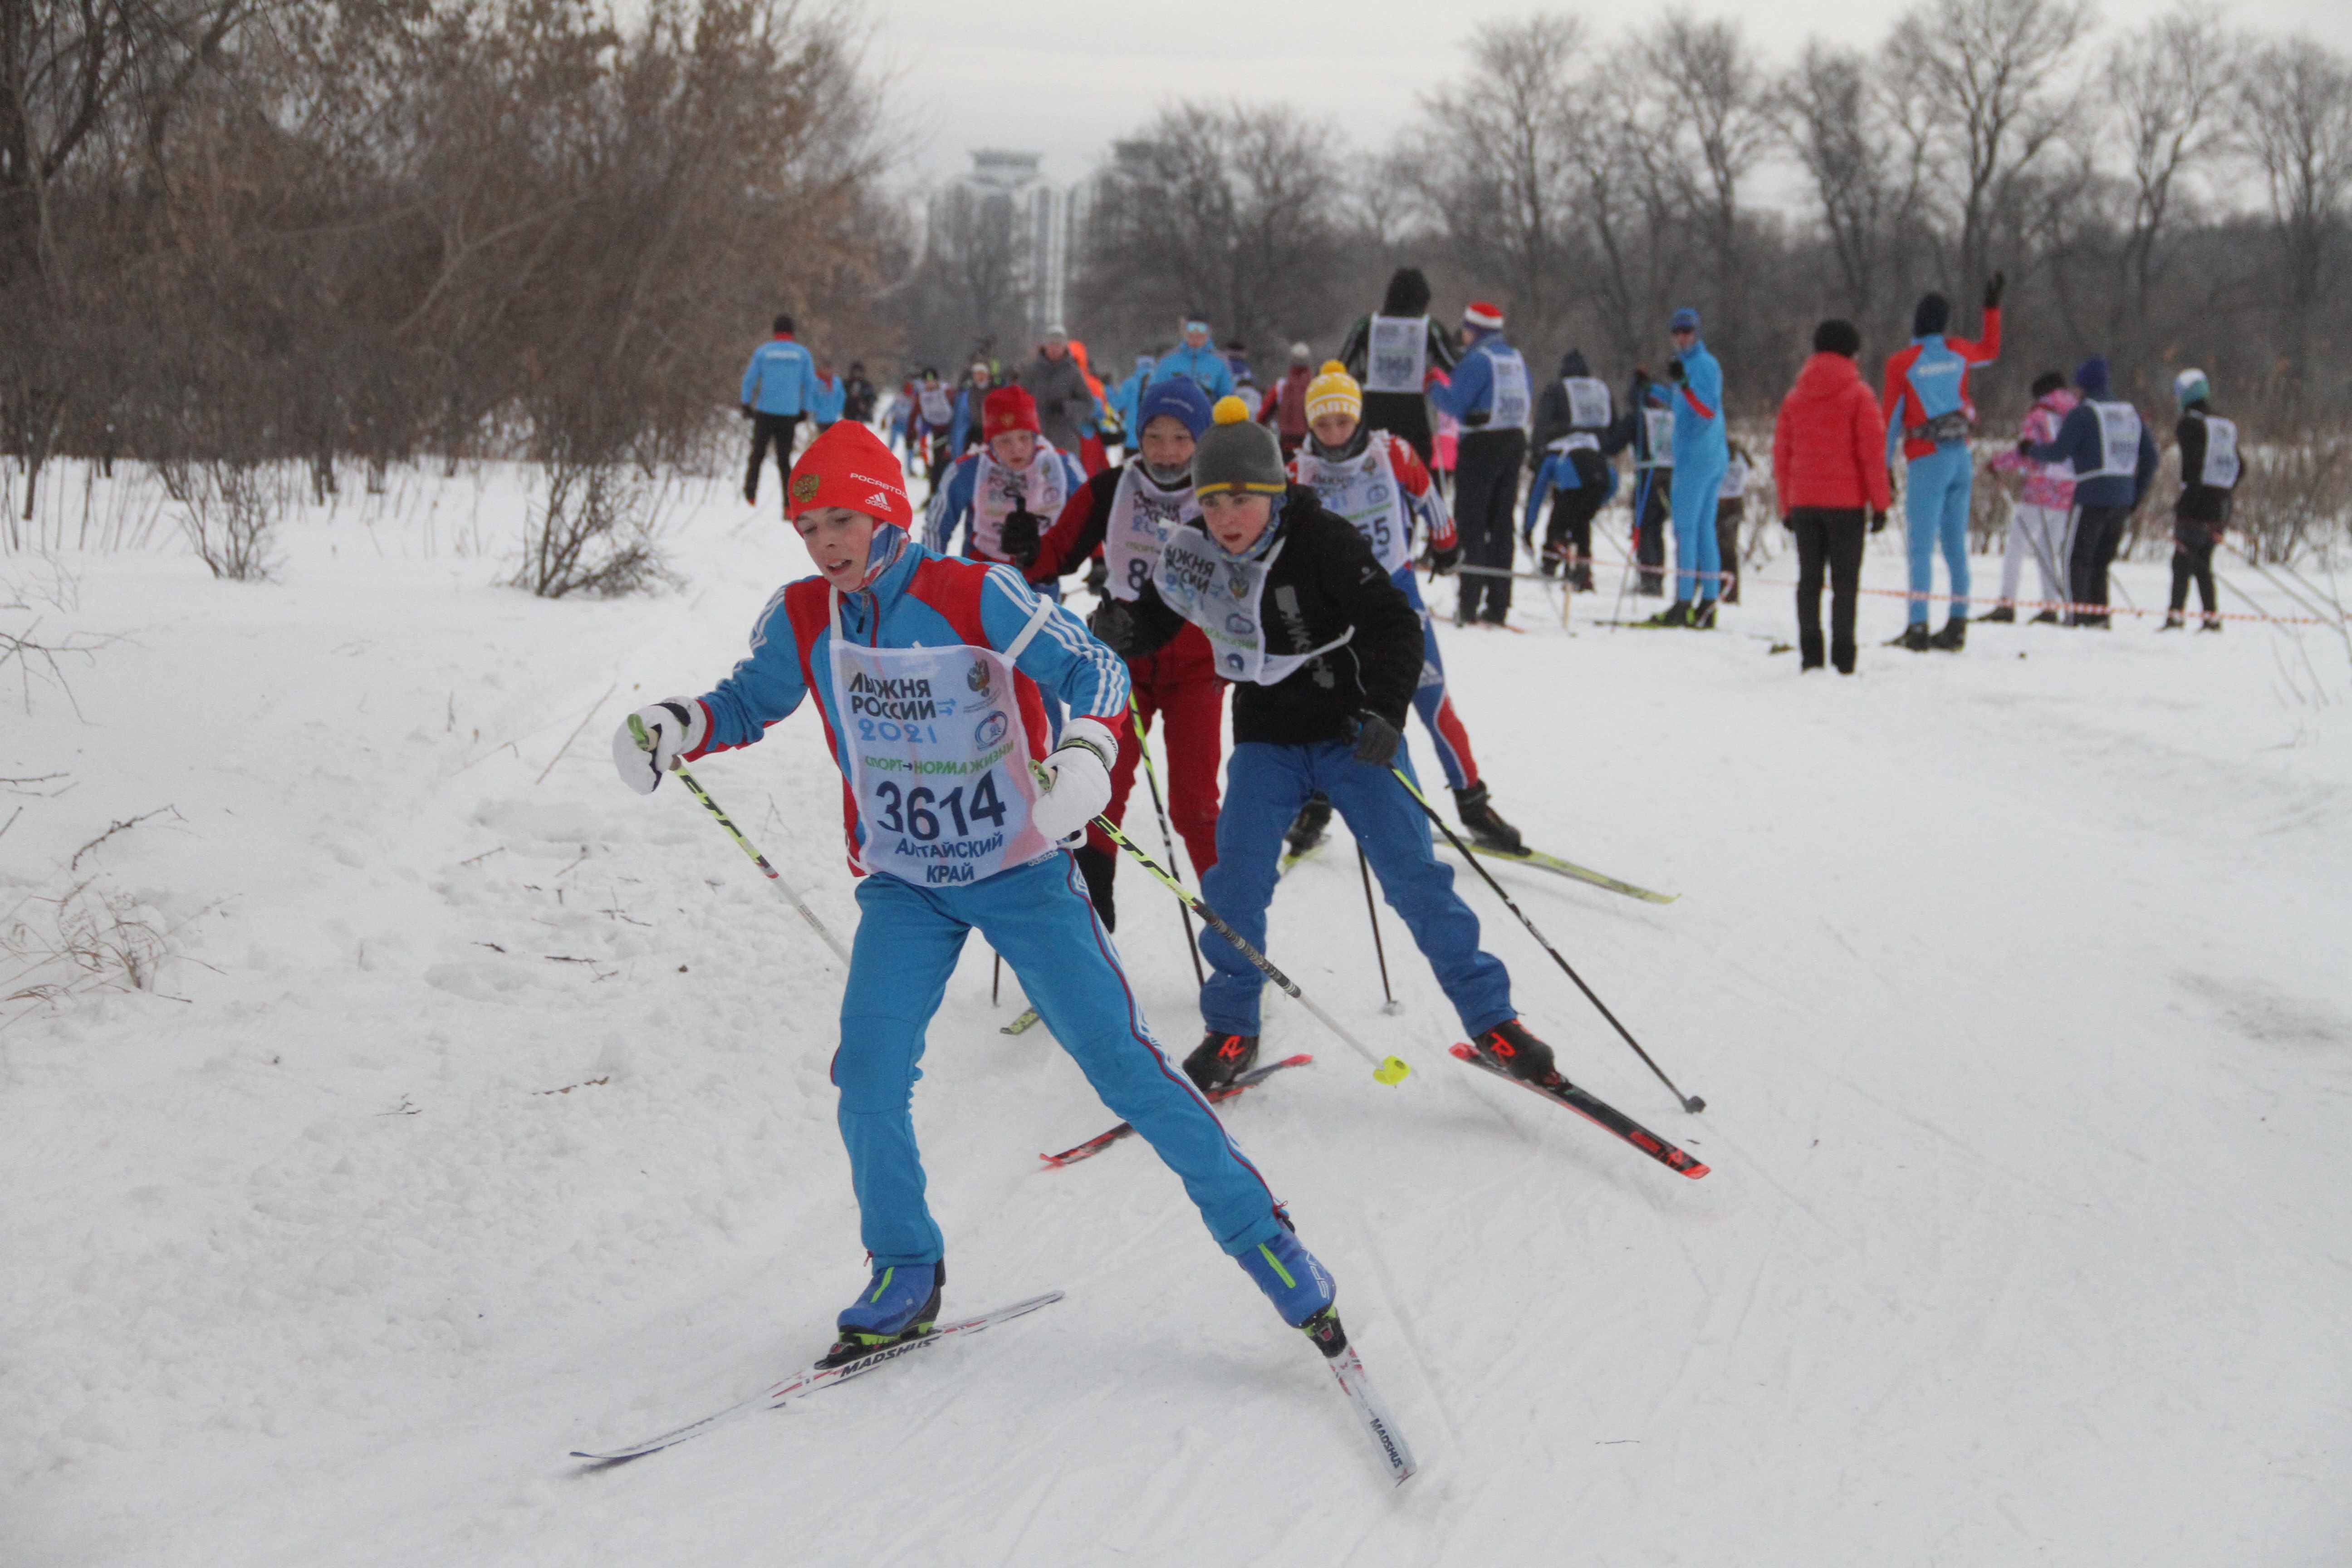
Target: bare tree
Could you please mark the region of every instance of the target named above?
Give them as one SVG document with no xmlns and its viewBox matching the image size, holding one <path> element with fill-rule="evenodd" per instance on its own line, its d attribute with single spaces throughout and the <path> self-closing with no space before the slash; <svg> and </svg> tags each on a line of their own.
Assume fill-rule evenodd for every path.
<svg viewBox="0 0 2352 1568">
<path fill-rule="evenodd" d="M 1670 14 L 1640 47 L 1641 57 L 1654 80 L 1652 90 L 1678 154 L 1673 172 L 1708 240 L 1714 261 L 1715 300 L 1720 329 L 1716 337 L 1735 358 L 1747 326 L 1746 279 L 1740 258 L 1738 195 L 1741 183 L 1768 149 L 1773 132 L 1768 90 L 1737 21 L 1701 21 L 1686 13 Z"/>
<path fill-rule="evenodd" d="M 1445 226 L 1475 270 L 1489 267 L 1508 289 L 1510 310 L 1527 324 L 1526 342 L 1543 337 L 1568 301 L 1556 280 L 1574 209 L 1573 141 L 1567 121 L 1580 89 L 1573 72 L 1586 37 L 1581 20 L 1566 15 L 1538 15 L 1518 21 L 1483 24 L 1467 45 L 1473 68 L 1467 80 L 1424 96 L 1423 108 L 1429 162 L 1424 170 L 1423 197 L 1444 216 Z"/>
<path fill-rule="evenodd" d="M 1856 323 L 1872 324 L 1887 295 L 1883 283 L 1906 244 L 1906 233 L 1916 222 L 1927 176 L 1927 140 L 1924 123 L 1906 123 L 1874 88 L 1872 63 L 1861 53 L 1812 40 L 1774 97 L 1785 138 L 1811 181 L 1850 313 Z"/>
<path fill-rule="evenodd" d="M 2291 396 L 2302 397 L 2309 373 L 2313 312 L 2320 296 L 2330 234 L 2344 215 L 2352 184 L 2352 71 L 2343 58 L 2307 37 L 2297 36 L 2262 49 L 2251 61 L 2235 102 L 2235 123 L 2244 150 L 2264 181 L 2283 263 L 2285 324 L 2284 355 Z"/>
<path fill-rule="evenodd" d="M 2117 342 L 2146 343 L 2153 286 L 2185 194 L 2184 182 L 2212 156 L 2227 133 L 2227 112 L 2237 73 L 2235 46 L 2205 0 L 2183 0 L 2183 4 L 2127 38 L 2110 58 L 2105 75 L 2108 98 L 2131 163 L 2132 208 L 2121 260 L 2126 284 L 2116 302 Z"/>
<path fill-rule="evenodd" d="M 1901 17 L 1884 49 L 1896 89 L 1928 113 L 1958 199 L 1958 285 L 1963 296 L 1976 293 L 1991 269 L 1988 250 L 1997 215 L 2038 159 L 2063 135 L 2080 110 L 2071 71 L 2073 56 L 2095 20 L 2092 0 L 1926 0 Z"/>
<path fill-rule="evenodd" d="M 1591 105 L 1591 117 L 1575 125 L 1569 140 L 1578 186 L 1580 239 L 1591 251 L 1594 301 L 1612 346 L 1626 361 L 1639 360 L 1644 343 L 1655 342 L 1689 247 L 1684 243 L 1685 182 L 1670 140 L 1658 127 L 1662 110 L 1635 54 L 1603 58 L 1580 87 L 1580 101 Z"/>
</svg>

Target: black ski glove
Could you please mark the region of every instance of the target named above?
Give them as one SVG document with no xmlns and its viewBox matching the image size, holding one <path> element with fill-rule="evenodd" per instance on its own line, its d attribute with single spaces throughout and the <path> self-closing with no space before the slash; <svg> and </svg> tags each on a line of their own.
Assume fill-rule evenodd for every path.
<svg viewBox="0 0 2352 1568">
<path fill-rule="evenodd" d="M 2031 458 L 2035 443 L 2029 437 L 2023 437 L 2017 442 L 2016 451 L 2021 458 Z"/>
<path fill-rule="evenodd" d="M 742 416 L 747 419 L 754 417 L 754 409 L 751 404 L 746 403 L 740 405 Z"/>
<path fill-rule="evenodd" d="M 1040 521 L 1036 515 L 1021 507 L 1017 507 L 1005 517 L 1000 533 L 999 546 L 1008 559 L 1025 569 L 1035 562 L 1041 551 Z"/>
<path fill-rule="evenodd" d="M 1382 768 L 1391 766 L 1402 742 L 1400 731 L 1379 714 L 1366 710 L 1356 715 L 1352 757 L 1355 762 Z"/>
<path fill-rule="evenodd" d="M 1088 626 L 1095 637 L 1122 658 L 1129 658 L 1138 643 L 1139 628 L 1133 612 L 1124 604 L 1117 600 L 1106 598 L 1093 613 Z"/>
<path fill-rule="evenodd" d="M 1990 310 L 1999 308 L 2005 288 L 2005 272 L 1997 269 L 1987 284 L 1983 298 L 1984 309 Z"/>
<path fill-rule="evenodd" d="M 1461 563 L 1464 548 L 1458 541 L 1454 544 L 1442 549 L 1432 548 L 1429 558 L 1433 574 L 1442 576 L 1449 574 Z"/>
<path fill-rule="evenodd" d="M 1087 590 L 1099 599 L 1106 597 L 1108 571 L 1106 558 L 1098 552 L 1091 559 L 1084 582 Z"/>
<path fill-rule="evenodd" d="M 1669 362 L 1666 373 L 1668 380 L 1677 385 L 1683 384 L 1687 380 L 1687 373 L 1684 362 L 1678 357 Z"/>
<path fill-rule="evenodd" d="M 1887 525 L 1888 514 L 1885 510 L 1874 510 L 1871 514 L 1869 528 L 1869 531 L 1874 534 L 1883 531 Z"/>
</svg>

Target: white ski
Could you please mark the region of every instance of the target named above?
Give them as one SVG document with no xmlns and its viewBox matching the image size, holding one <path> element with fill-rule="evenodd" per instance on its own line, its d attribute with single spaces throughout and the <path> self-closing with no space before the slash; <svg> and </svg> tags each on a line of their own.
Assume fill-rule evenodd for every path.
<svg viewBox="0 0 2352 1568">
<path fill-rule="evenodd" d="M 698 1436 L 762 1408 L 773 1408 L 854 1378 L 884 1363 L 955 1336 L 974 1333 L 1063 1300 L 1064 1292 L 1055 1290 L 954 1322 L 940 1324 L 927 1334 L 882 1346 L 864 1356 L 832 1366 L 814 1366 L 721 1411 L 635 1444 L 603 1452 L 572 1450 L 572 1457 L 599 1463 L 617 1462 L 649 1454 Z"/>
<path fill-rule="evenodd" d="M 1357 1352 L 1334 1312 L 1328 1308 L 1302 1327 L 1325 1359 L 1377 1450 L 1393 1485 L 1401 1485 L 1417 1472 L 1417 1463 L 1407 1442 L 1375 1388 Z"/>
</svg>

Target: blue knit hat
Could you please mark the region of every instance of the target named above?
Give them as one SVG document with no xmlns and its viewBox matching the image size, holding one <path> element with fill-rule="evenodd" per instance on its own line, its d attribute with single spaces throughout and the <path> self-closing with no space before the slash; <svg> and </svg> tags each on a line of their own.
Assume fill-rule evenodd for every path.
<svg viewBox="0 0 2352 1568">
<path fill-rule="evenodd" d="M 1150 384 L 1141 395 L 1135 428 L 1139 437 L 1153 417 L 1164 415 L 1177 418 L 1197 441 L 1212 422 L 1212 408 L 1204 392 L 1190 376 L 1180 375 Z"/>
<path fill-rule="evenodd" d="M 2074 375 L 2075 384 L 2087 395 L 2095 398 L 2104 395 L 2109 389 L 2109 366 L 2104 356 L 2093 355 L 2079 365 Z"/>
<path fill-rule="evenodd" d="M 1675 310 L 1670 319 L 1669 328 L 1670 331 L 1687 330 L 1695 332 L 1700 330 L 1700 316 L 1695 309 L 1685 307 Z"/>
</svg>

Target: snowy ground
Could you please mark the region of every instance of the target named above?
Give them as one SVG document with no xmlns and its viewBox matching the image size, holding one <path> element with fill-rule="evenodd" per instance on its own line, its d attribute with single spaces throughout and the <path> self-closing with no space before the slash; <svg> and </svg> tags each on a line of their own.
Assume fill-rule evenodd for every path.
<svg viewBox="0 0 2352 1568">
<path fill-rule="evenodd" d="M 1515 896 L 1707 1111 L 1684 1117 L 1482 886 L 1467 893 L 1570 1074 L 1714 1164 L 1696 1184 L 1444 1057 L 1459 1026 L 1389 920 L 1403 1016 L 1382 1017 L 1352 858 L 1328 853 L 1283 886 L 1273 955 L 1415 1076 L 1388 1089 L 1276 997 L 1267 1043 L 1319 1056 L 1228 1116 L 1339 1278 L 1348 1319 L 1425 1466 L 1391 1494 L 1323 1369 L 1205 1238 L 1176 1185 L 1139 1144 L 1059 1173 L 1035 1163 L 1108 1120 L 1044 1031 L 1004 1037 L 976 943 L 934 1028 L 918 1111 L 962 1309 L 1063 1287 L 1050 1312 L 636 1465 L 588 1474 L 563 1456 L 703 1415 L 806 1360 L 863 1271 L 826 1077 L 838 969 L 678 789 L 639 800 L 611 777 L 606 737 L 626 708 L 720 675 L 798 545 L 718 491 L 688 517 L 677 550 L 689 585 L 659 600 L 546 605 L 495 585 L 523 501 L 497 470 L 295 524 L 278 585 L 219 584 L 176 550 L 0 558 L 8 628 L 115 638 L 88 660 L 6 675 L 4 767 L 0 847 L 6 984 L 70 907 L 167 952 L 149 991 L 86 983 L 54 1005 L 0 1011 L 0 1563 L 2338 1563 L 2352 1556 L 2352 997 L 2342 976 L 2352 858 L 2352 670 L 2338 642 L 2239 624 L 2221 637 L 1980 627 L 1961 658 L 1883 650 L 1900 608 L 1867 600 L 1860 677 L 1796 675 L 1786 591 L 1759 585 L 1717 635 L 1609 632 L 1523 598 L 1524 635 L 1451 634 L 1456 696 L 1500 803 L 1538 844 L 1684 898 L 1659 909 L 1506 868 Z M 835 784 L 814 723 L 699 770 L 722 804 L 846 927 Z M 1181 1048 L 1199 1027 L 1174 911 L 1129 874 L 1122 944 L 1161 1037 Z M 2160 564 L 2121 573 L 2138 604 L 2161 598 Z M 1890 534 L 1867 580 L 1900 581 Z"/>
</svg>

